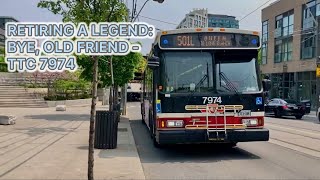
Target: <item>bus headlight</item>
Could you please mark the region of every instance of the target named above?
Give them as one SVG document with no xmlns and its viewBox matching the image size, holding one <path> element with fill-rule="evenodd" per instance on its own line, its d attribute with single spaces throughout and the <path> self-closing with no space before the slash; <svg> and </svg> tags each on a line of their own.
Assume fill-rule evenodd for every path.
<svg viewBox="0 0 320 180">
<path fill-rule="evenodd" d="M 166 127 L 183 127 L 184 125 L 184 121 L 182 120 L 168 120 L 166 125 L 168 126 Z"/>
<path fill-rule="evenodd" d="M 242 123 L 246 125 L 247 126 L 254 126 L 258 125 L 258 119 L 242 119 Z"/>
</svg>

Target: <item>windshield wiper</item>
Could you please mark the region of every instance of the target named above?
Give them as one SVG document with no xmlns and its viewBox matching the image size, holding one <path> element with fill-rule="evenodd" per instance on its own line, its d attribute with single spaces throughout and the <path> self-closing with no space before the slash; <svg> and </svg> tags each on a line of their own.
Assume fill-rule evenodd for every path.
<svg viewBox="0 0 320 180">
<path fill-rule="evenodd" d="M 224 74 L 226 73 L 220 72 L 219 73 L 220 80 L 221 78 L 226 84 L 226 86 L 222 85 L 221 79 L 220 82 L 220 86 L 226 88 L 224 89 L 229 89 L 227 90 L 232 91 L 236 93 L 236 94 L 240 94 L 239 93 L 237 89 L 231 82 L 229 78 L 226 78 L 228 77 Z"/>
</svg>

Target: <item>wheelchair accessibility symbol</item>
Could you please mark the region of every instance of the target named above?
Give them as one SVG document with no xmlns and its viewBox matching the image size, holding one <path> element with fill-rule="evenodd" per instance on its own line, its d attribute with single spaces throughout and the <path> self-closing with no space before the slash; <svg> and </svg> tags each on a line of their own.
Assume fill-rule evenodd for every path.
<svg viewBox="0 0 320 180">
<path fill-rule="evenodd" d="M 256 100 L 256 105 L 261 105 L 262 103 L 262 97 L 257 97 Z"/>
</svg>

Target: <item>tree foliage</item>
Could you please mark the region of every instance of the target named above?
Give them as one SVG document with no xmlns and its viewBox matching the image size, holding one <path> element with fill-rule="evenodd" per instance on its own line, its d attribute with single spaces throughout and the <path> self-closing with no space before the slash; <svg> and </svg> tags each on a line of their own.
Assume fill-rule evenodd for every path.
<svg viewBox="0 0 320 180">
<path fill-rule="evenodd" d="M 132 52 L 125 56 L 114 56 L 112 62 L 113 60 L 113 69 L 114 81 L 116 85 L 122 86 L 134 78 L 134 73 L 142 70 L 146 67 L 146 63 L 141 53 L 134 53 Z M 103 87 L 112 85 L 111 84 L 110 61 L 110 57 L 106 56 L 100 56 L 99 59 L 99 71 L 100 83 Z M 92 79 L 93 75 L 93 63 L 91 59 L 86 56 L 79 56 L 78 60 L 78 64 L 81 68 L 82 72 L 80 77 L 88 80 Z"/>
<path fill-rule="evenodd" d="M 2 47 L 0 47 L 0 56 L 4 56 L 5 54 L 5 49 Z"/>
<path fill-rule="evenodd" d="M 259 49 L 258 58 L 258 64 L 261 65 L 262 65 L 262 51 L 263 50 Z"/>
<path fill-rule="evenodd" d="M 38 7 L 47 9 L 55 14 L 62 15 L 64 22 L 72 22 L 76 24 L 83 22 L 87 24 L 94 22 L 98 23 L 101 22 L 119 22 L 126 21 L 128 12 L 125 4 L 117 0 L 42 0 L 38 3 Z M 93 144 L 94 140 L 94 129 L 96 110 L 97 93 L 98 75 L 98 70 L 99 64 L 101 57 L 94 56 L 92 57 L 87 56 L 83 57 L 79 57 L 89 60 L 93 65 L 85 68 L 92 69 L 92 101 L 90 114 L 89 141 L 88 164 L 88 179 L 93 180 L 94 178 L 93 172 L 94 158 L 93 154 L 94 152 Z"/>
<path fill-rule="evenodd" d="M 76 24 L 82 22 L 89 24 L 92 22 L 118 22 L 127 21 L 127 9 L 125 4 L 120 2 L 117 0 L 59 0 L 42 0 L 38 3 L 38 7 L 47 9 L 55 14 L 62 15 L 64 22 L 72 22 Z"/>
</svg>

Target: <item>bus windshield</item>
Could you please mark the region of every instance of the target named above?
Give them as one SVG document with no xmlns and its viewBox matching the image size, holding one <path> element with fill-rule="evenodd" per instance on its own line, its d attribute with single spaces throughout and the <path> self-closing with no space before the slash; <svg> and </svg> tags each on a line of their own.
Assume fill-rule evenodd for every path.
<svg viewBox="0 0 320 180">
<path fill-rule="evenodd" d="M 160 72 L 161 73 L 160 80 L 160 84 L 162 87 L 162 92 L 167 93 L 187 93 L 191 92 L 198 93 L 214 92 L 219 94 L 240 93 L 250 93 L 259 92 L 261 89 L 259 81 L 259 77 L 257 71 L 256 57 L 257 53 L 255 54 L 242 53 L 234 54 L 230 51 L 208 53 L 210 52 L 192 51 L 168 51 L 161 53 Z"/>
<path fill-rule="evenodd" d="M 217 65 L 216 66 L 216 72 L 217 82 L 216 80 L 217 85 L 216 85 L 218 92 L 232 92 L 236 91 L 242 93 L 257 92 L 260 90 L 258 78 L 256 70 L 256 60 L 257 59 L 253 58 L 252 59 L 236 61 L 216 61 Z"/>
<path fill-rule="evenodd" d="M 161 59 L 161 66 L 160 70 L 162 75 L 160 80 L 163 87 L 163 92 L 179 93 L 188 92 L 192 89 L 197 92 L 207 92 L 213 90 L 213 76 L 212 55 L 207 52 L 163 52 Z"/>
</svg>

